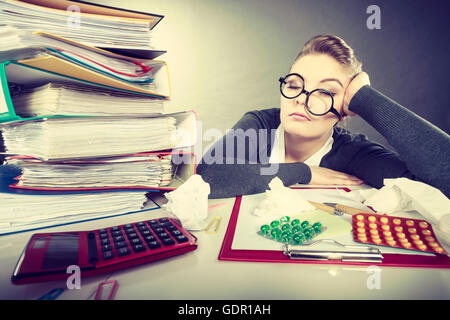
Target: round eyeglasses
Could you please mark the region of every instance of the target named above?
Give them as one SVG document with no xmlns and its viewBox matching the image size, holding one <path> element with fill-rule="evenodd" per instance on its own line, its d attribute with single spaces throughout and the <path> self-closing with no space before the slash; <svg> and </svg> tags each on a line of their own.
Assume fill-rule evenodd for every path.
<svg viewBox="0 0 450 320">
<path fill-rule="evenodd" d="M 298 73 L 292 73 L 280 78 L 279 77 L 280 87 L 280 91 L 283 96 L 288 99 L 293 99 L 299 97 L 302 93 L 306 93 L 306 99 L 305 104 L 308 112 L 316 116 L 322 116 L 330 112 L 334 113 L 341 121 L 341 116 L 337 110 L 333 107 L 334 103 L 333 94 L 325 89 L 315 89 L 309 92 L 304 89 L 305 85 L 305 81 Z"/>
</svg>

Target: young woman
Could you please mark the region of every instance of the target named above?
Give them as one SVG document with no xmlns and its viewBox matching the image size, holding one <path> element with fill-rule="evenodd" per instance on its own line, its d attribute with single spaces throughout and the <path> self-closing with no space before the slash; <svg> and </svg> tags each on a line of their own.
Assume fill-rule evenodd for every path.
<svg viewBox="0 0 450 320">
<path fill-rule="evenodd" d="M 298 183 L 320 185 L 356 185 L 365 183 L 377 188 L 383 187 L 383 179 L 403 177 L 424 182 L 441 190 L 446 196 L 450 198 L 450 136 L 438 128 L 382 94 L 370 86 L 369 76 L 361 70 L 361 64 L 355 57 L 352 49 L 339 37 L 331 35 L 319 35 L 307 42 L 295 60 L 288 74 L 280 79 L 281 102 L 279 108 L 247 112 L 224 137 L 215 143 L 204 156 L 197 171 L 211 187 L 211 199 L 264 192 L 268 187 L 268 183 L 277 175 L 286 186 Z M 377 130 L 395 149 L 397 154 L 367 139 L 364 135 L 351 133 L 339 126 L 344 119 L 358 114 Z"/>
</svg>

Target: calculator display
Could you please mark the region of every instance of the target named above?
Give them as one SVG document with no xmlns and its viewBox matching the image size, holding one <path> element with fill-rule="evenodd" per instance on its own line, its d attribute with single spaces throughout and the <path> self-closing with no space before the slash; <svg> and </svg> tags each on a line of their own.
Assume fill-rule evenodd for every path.
<svg viewBox="0 0 450 320">
<path fill-rule="evenodd" d="M 71 265 L 78 265 L 79 233 L 65 233 L 63 234 L 55 234 L 51 235 L 48 246 L 46 251 L 42 268 L 46 270 L 49 269 L 57 269 L 66 268 Z"/>
</svg>

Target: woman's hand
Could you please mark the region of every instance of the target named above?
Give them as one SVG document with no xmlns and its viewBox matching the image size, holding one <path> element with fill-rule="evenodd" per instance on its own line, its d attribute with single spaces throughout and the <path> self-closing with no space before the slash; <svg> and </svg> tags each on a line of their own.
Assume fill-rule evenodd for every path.
<svg viewBox="0 0 450 320">
<path fill-rule="evenodd" d="M 363 183 L 363 180 L 351 175 L 341 172 L 333 170 L 326 168 L 314 166 L 311 166 L 311 180 L 308 184 L 315 185 L 359 185 Z"/>
<path fill-rule="evenodd" d="M 357 115 L 353 112 L 348 109 L 350 102 L 359 89 L 366 85 L 370 85 L 370 80 L 368 74 L 365 72 L 360 72 L 351 80 L 345 91 L 344 96 L 343 111 L 344 115 L 353 116 Z"/>
</svg>

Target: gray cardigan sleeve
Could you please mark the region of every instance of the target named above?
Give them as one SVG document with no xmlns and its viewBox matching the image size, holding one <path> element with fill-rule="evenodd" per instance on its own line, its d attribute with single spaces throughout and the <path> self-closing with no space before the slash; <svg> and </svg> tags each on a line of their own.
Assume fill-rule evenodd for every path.
<svg viewBox="0 0 450 320">
<path fill-rule="evenodd" d="M 248 112 L 239 120 L 227 134 L 216 142 L 205 154 L 197 168 L 197 173 L 201 175 L 204 180 L 210 184 L 211 192 L 209 198 L 223 198 L 249 194 L 261 193 L 268 189 L 268 183 L 275 177 L 279 177 L 286 186 L 298 183 L 309 183 L 311 176 L 310 167 L 303 163 L 291 163 L 269 164 L 270 151 L 270 141 L 273 137 L 274 130 L 270 130 L 254 112 Z"/>
<path fill-rule="evenodd" d="M 364 170 L 379 173 L 381 179 L 390 175 L 389 170 L 397 172 L 397 176 L 404 176 L 416 180 L 420 180 L 441 190 L 446 196 L 450 198 L 450 136 L 440 129 L 384 95 L 370 86 L 363 86 L 355 95 L 350 102 L 349 109 L 359 115 L 379 132 L 395 149 L 398 154 L 398 158 L 391 155 L 378 157 L 380 161 L 374 161 L 365 164 Z M 353 174 L 362 177 L 364 173 L 359 173 L 353 170 Z M 369 158 L 377 160 L 376 156 L 370 154 Z M 386 153 L 386 151 L 379 150 L 375 152 Z M 403 168 L 399 161 L 403 162 Z"/>
</svg>

